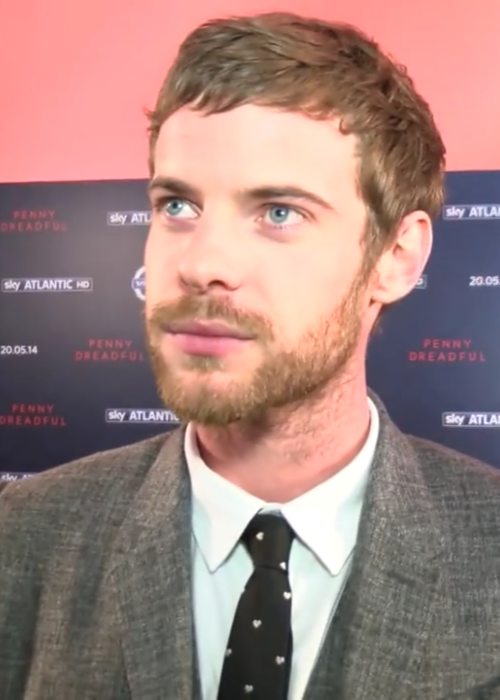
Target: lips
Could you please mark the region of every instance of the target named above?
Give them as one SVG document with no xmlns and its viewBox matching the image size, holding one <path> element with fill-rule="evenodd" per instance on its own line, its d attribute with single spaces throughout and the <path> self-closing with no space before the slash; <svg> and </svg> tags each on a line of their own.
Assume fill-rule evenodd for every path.
<svg viewBox="0 0 500 700">
<path fill-rule="evenodd" d="M 165 331 L 174 335 L 188 335 L 206 337 L 220 337 L 247 340 L 253 337 L 249 334 L 219 322 L 174 322 L 165 326 Z"/>
</svg>

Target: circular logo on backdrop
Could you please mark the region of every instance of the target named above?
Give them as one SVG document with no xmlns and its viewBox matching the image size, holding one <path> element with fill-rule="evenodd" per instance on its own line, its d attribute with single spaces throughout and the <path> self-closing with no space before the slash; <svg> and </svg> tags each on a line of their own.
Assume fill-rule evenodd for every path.
<svg viewBox="0 0 500 700">
<path fill-rule="evenodd" d="M 141 266 L 135 273 L 132 279 L 131 286 L 135 294 L 141 301 L 145 301 L 145 267 Z"/>
</svg>

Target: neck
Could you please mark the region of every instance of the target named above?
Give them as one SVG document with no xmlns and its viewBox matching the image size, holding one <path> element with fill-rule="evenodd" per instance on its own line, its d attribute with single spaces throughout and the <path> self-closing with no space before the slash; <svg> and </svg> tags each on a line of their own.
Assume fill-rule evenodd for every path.
<svg viewBox="0 0 500 700">
<path fill-rule="evenodd" d="M 334 475 L 354 458 L 366 440 L 370 421 L 365 379 L 364 375 L 325 387 L 319 394 L 298 405 L 268 411 L 258 423 L 242 421 L 221 427 L 195 425 L 200 454 L 208 466 L 223 477 L 249 493 L 268 502 L 284 503 L 297 497 Z"/>
</svg>

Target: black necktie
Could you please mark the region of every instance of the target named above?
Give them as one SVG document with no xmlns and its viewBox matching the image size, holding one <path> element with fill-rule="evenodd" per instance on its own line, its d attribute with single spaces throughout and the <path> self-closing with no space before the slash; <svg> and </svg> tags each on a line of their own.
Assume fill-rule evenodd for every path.
<svg viewBox="0 0 500 700">
<path fill-rule="evenodd" d="M 291 592 L 288 575 L 288 560 L 294 533 L 283 518 L 272 514 L 258 514 L 251 520 L 241 538 L 253 560 L 254 569 L 240 598 L 233 622 L 225 655 L 217 700 L 286 700 L 287 695 L 292 653 L 291 610 Z"/>
</svg>

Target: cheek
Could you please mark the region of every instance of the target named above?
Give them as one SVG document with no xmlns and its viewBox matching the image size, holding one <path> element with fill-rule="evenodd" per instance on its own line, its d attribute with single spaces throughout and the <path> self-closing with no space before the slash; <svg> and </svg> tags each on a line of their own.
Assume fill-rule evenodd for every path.
<svg viewBox="0 0 500 700">
<path fill-rule="evenodd" d="M 325 295 L 322 284 L 319 279 L 317 266 L 313 265 L 302 256 L 298 260 L 277 261 L 273 264 L 261 267 L 259 275 L 262 280 L 263 298 L 267 300 L 267 304 L 263 311 L 265 315 L 269 314 L 274 327 L 277 339 L 286 345 L 295 343 L 301 336 L 306 328 L 310 327 L 323 312 L 322 306 L 325 302 Z"/>
<path fill-rule="evenodd" d="M 147 237 L 144 249 L 144 261 L 146 276 L 146 311 L 150 308 L 165 296 L 172 283 L 175 276 L 175 265 L 171 253 L 163 243 L 160 238 L 154 230 L 150 230 Z"/>
<path fill-rule="evenodd" d="M 166 275 L 176 267 L 178 258 L 181 252 L 179 247 L 180 237 L 176 245 L 176 237 L 167 237 L 164 230 L 159 226 L 153 226 L 150 229 L 146 241 L 144 251 L 144 259 L 146 267 L 151 270 L 152 274 L 157 274 L 161 276 Z"/>
<path fill-rule="evenodd" d="M 290 266 L 282 281 L 283 287 L 283 295 L 289 300 L 289 305 L 304 314 L 308 313 L 313 317 L 321 314 L 321 310 L 335 304 L 335 298 L 343 287 L 347 278 L 345 266 L 340 266 L 335 263 L 335 256 L 325 251 L 321 254 L 299 255 Z"/>
<path fill-rule="evenodd" d="M 155 263 L 161 258 L 165 257 L 166 246 L 158 226 L 153 223 L 150 227 L 145 244 L 145 263 L 153 267 Z"/>
<path fill-rule="evenodd" d="M 340 255 L 323 251 L 322 255 L 300 255 L 288 265 L 276 265 L 274 271 L 270 271 L 269 283 L 274 302 L 275 327 L 286 336 L 286 340 L 293 342 L 298 340 L 307 330 L 312 329 L 323 319 L 332 316 L 348 292 L 357 271 L 357 263 L 348 264 Z"/>
</svg>

